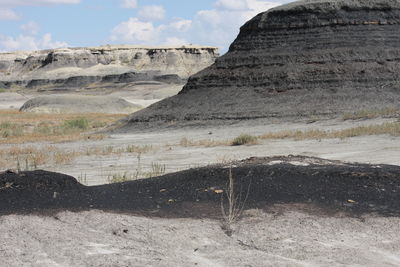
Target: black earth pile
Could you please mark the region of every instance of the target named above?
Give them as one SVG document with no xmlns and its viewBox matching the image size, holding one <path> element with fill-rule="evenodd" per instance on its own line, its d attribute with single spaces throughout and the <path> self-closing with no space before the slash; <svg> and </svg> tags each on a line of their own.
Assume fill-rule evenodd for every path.
<svg viewBox="0 0 400 267">
<path fill-rule="evenodd" d="M 400 0 L 309 0 L 296 2 L 278 7 L 258 15 L 241 27 L 240 34 L 230 47 L 229 52 L 220 58 L 211 66 L 191 77 L 186 85 L 178 95 L 160 102 L 131 116 L 121 130 L 131 130 L 140 125 L 163 123 L 174 121 L 185 123 L 204 121 L 231 121 L 248 119 L 297 118 L 316 115 L 328 117 L 333 117 L 348 112 L 400 107 Z"/>
<path fill-rule="evenodd" d="M 80 184 L 72 177 L 60 174 L 42 171 L 25 172 L 19 173 L 7 172 L 0 174 L 0 214 L 43 212 L 66 210 L 78 210 L 98 209 L 117 212 L 142 213 L 155 216 L 200 217 L 205 216 L 217 216 L 221 214 L 220 206 L 222 197 L 226 191 L 230 169 L 233 174 L 235 193 L 244 203 L 246 208 L 267 208 L 274 204 L 308 204 L 319 206 L 325 210 L 354 212 L 358 214 L 374 212 L 386 215 L 400 215 L 400 166 L 382 165 L 348 164 L 314 158 L 289 156 L 291 157 L 253 158 L 239 162 L 235 162 L 232 166 L 218 165 L 184 171 L 150 179 L 140 180 L 116 184 L 87 187 Z"/>
</svg>

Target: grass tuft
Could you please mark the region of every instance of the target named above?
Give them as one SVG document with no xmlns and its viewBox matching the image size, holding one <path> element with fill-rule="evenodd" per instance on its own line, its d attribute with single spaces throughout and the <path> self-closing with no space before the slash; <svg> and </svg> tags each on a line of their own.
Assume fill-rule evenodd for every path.
<svg viewBox="0 0 400 267">
<path fill-rule="evenodd" d="M 344 114 L 342 119 L 345 120 L 354 120 L 367 119 L 371 119 L 381 117 L 393 116 L 400 113 L 400 108 L 389 107 L 381 110 L 362 110 L 352 113 L 346 113 Z"/>
<path fill-rule="evenodd" d="M 87 130 L 89 127 L 89 123 L 87 119 L 85 118 L 77 118 L 79 119 L 67 120 L 65 121 L 63 126 L 64 126 L 65 129 L 72 129 Z"/>
<path fill-rule="evenodd" d="M 247 134 L 242 134 L 232 140 L 231 144 L 232 146 L 249 145 L 257 144 L 258 138 L 255 136 L 254 136 Z"/>
<path fill-rule="evenodd" d="M 0 110 L 0 143 L 16 144 L 41 141 L 58 142 L 64 142 L 80 140 L 93 140 L 104 139 L 105 135 L 84 134 L 88 132 L 111 124 L 120 119 L 126 115 L 104 114 L 99 114 L 95 113 L 91 114 L 51 114 L 29 113 L 21 112 L 14 110 Z"/>
</svg>

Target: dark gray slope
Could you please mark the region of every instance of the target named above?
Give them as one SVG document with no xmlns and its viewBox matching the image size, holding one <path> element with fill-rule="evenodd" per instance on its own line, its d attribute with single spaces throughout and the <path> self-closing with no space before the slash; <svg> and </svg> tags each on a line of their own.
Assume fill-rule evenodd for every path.
<svg viewBox="0 0 400 267">
<path fill-rule="evenodd" d="M 207 214 L 221 216 L 221 190 L 226 190 L 229 170 L 226 165 L 214 165 L 201 168 L 188 170 L 159 177 L 116 184 L 87 187 L 80 184 L 72 177 L 60 174 L 42 171 L 15 173 L 10 172 L 0 173 L 0 215 L 5 214 L 40 212 L 52 210 L 77 210 L 100 209 L 108 211 L 137 212 L 155 216 L 163 215 L 185 217 L 203 217 Z M 400 216 L 400 166 L 353 164 L 299 156 L 254 158 L 234 163 L 232 174 L 235 181 L 236 196 L 242 196 L 242 202 L 249 191 L 245 208 L 261 208 L 270 207 L 274 204 L 295 203 L 306 203 L 316 205 L 328 210 L 354 212 L 359 214 L 372 212 L 387 215 Z M 302 162 L 310 165 L 306 166 L 293 165 L 289 162 Z M 277 161 L 282 163 L 270 164 Z"/>
<path fill-rule="evenodd" d="M 400 107 L 400 1 L 395 0 L 365 1 L 358 0 L 346 1 L 300 1 L 269 10 L 256 16 L 242 27 L 239 35 L 230 48 L 228 53 L 221 57 L 210 67 L 192 76 L 179 95 L 165 100 L 132 115 L 123 129 L 128 130 L 142 123 L 152 123 L 173 121 L 214 120 L 218 119 L 227 120 L 281 117 L 286 118 L 313 115 L 335 115 L 362 109 L 380 109 L 388 107 Z"/>
</svg>

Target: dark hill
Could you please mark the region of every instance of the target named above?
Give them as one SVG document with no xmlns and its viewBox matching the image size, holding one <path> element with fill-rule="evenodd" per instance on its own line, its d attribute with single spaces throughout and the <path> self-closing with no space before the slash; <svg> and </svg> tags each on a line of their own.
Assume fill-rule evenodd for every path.
<svg viewBox="0 0 400 267">
<path fill-rule="evenodd" d="M 144 123 L 171 122 L 169 121 L 232 120 L 279 117 L 287 119 L 313 115 L 326 116 L 336 116 L 345 112 L 380 109 L 391 107 L 400 108 L 400 1 L 396 0 L 323 0 L 311 1 L 296 2 L 272 9 L 258 15 L 241 27 L 240 34 L 230 47 L 229 52 L 218 59 L 215 64 L 192 76 L 179 94 L 132 115 L 122 129 L 129 129 Z"/>
<path fill-rule="evenodd" d="M 72 177 L 60 174 L 42 171 L 15 173 L 10 172 L 0 173 L 0 214 L 22 213 L 56 211 L 68 209 L 76 211 L 94 209 L 118 212 L 131 212 L 157 216 L 189 216 L 200 217 L 221 215 L 221 198 L 227 186 L 230 169 L 228 165 L 214 165 L 170 174 L 159 177 L 116 184 L 86 187 L 80 184 Z M 299 156 L 255 158 L 233 163 L 232 172 L 237 196 L 241 196 L 246 208 L 268 208 L 275 204 L 309 204 L 320 207 L 327 211 L 344 211 L 358 214 L 374 212 L 386 215 L 400 216 L 400 166 L 382 165 L 352 164 Z"/>
</svg>

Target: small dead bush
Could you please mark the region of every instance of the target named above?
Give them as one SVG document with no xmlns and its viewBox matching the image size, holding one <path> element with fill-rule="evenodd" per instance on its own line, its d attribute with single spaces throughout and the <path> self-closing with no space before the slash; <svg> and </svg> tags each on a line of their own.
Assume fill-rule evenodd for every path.
<svg viewBox="0 0 400 267">
<path fill-rule="evenodd" d="M 254 136 L 247 134 L 242 134 L 240 135 L 234 139 L 233 140 L 231 143 L 232 146 L 249 145 L 253 144 L 257 144 L 258 140 L 259 139 L 255 136 Z"/>
</svg>

